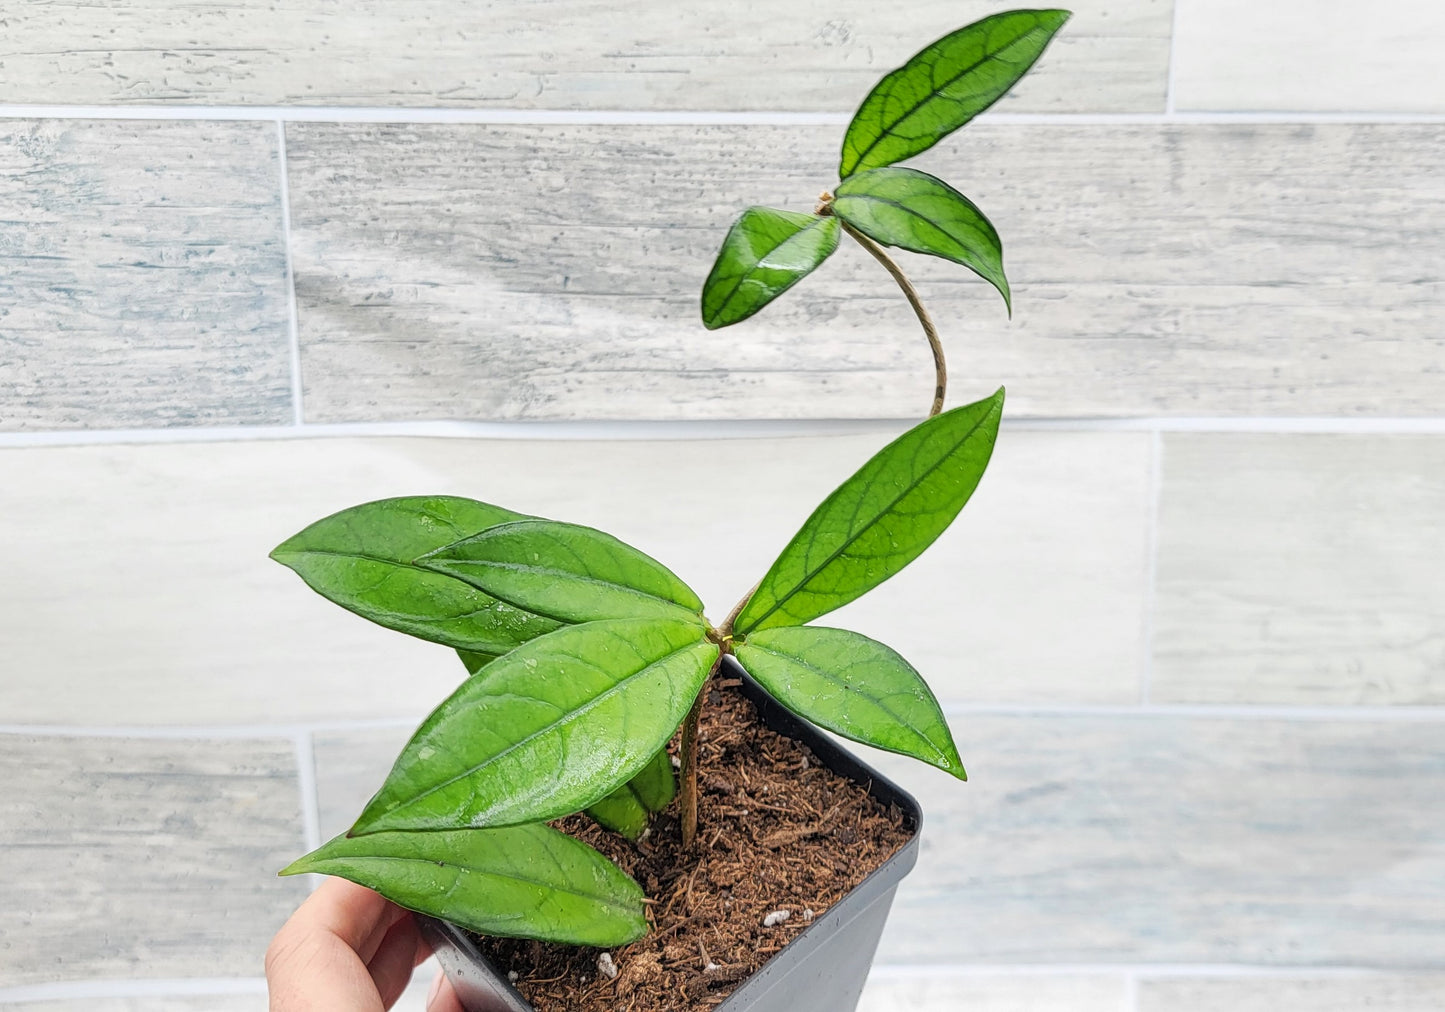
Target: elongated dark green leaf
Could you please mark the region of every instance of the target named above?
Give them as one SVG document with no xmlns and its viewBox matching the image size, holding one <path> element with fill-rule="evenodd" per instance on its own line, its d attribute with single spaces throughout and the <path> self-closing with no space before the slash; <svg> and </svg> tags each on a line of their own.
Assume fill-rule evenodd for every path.
<svg viewBox="0 0 1445 1012">
<path fill-rule="evenodd" d="M 876 169 L 856 175 L 838 185 L 833 206 L 834 214 L 864 234 L 882 244 L 941 257 L 965 265 L 993 285 L 1010 305 L 1010 290 L 1003 270 L 1001 241 L 993 225 L 968 198 L 934 176 L 913 169 L 892 167 Z"/>
<path fill-rule="evenodd" d="M 718 646 L 706 640 L 701 619 L 627 619 L 568 626 L 517 648 L 481 669 L 430 715 L 406 745 L 382 787 L 350 831 L 354 835 L 398 829 L 442 829 L 510 825 L 551 819 L 583 810 L 634 777 L 662 749 L 687 712 L 718 655 Z"/>
<path fill-rule="evenodd" d="M 461 580 L 495 598 L 527 612 L 567 624 L 614 618 L 679 617 L 682 612 L 701 614 L 702 603 L 691 589 L 662 564 L 612 536 L 587 527 L 545 520 L 523 520 L 495 526 L 418 558 L 417 565 Z"/>
<path fill-rule="evenodd" d="M 463 650 L 498 653 L 559 627 L 558 621 L 526 613 L 499 602 L 463 582 L 412 564 L 419 556 L 493 526 L 524 518 L 513 511 L 463 498 L 444 496 L 420 496 L 389 499 L 353 507 L 318 521 L 277 547 L 270 557 L 294 570 L 312 589 L 345 608 L 383 626 Z"/>
<path fill-rule="evenodd" d="M 702 317 L 706 329 L 718 329 L 750 317 L 810 273 L 835 251 L 839 242 L 839 224 L 831 218 L 754 206 L 743 212 L 727 235 L 702 291 Z"/>
<path fill-rule="evenodd" d="M 926 150 L 1000 99 L 1033 65 L 1071 14 L 1063 10 L 1018 10 L 996 14 L 955 31 L 924 48 L 901 67 L 885 76 L 864 100 L 844 134 L 839 175 L 845 179 L 857 172 L 892 164 Z"/>
<path fill-rule="evenodd" d="M 642 889 L 618 867 L 590 847 L 542 824 L 499 829 L 379 833 L 357 838 L 337 837 L 283 870 L 282 876 L 311 872 L 341 876 L 372 889 L 401 906 L 450 921 L 466 929 L 489 935 L 529 938 L 558 943 L 595 946 L 623 945 L 647 933 Z"/>
<path fill-rule="evenodd" d="M 669 754 L 665 750 L 658 753 L 636 777 L 586 810 L 586 814 L 605 827 L 636 840 L 647 826 L 650 815 L 664 808 L 675 797 L 676 781 Z"/>
<path fill-rule="evenodd" d="M 635 840 L 646 827 L 651 813 L 660 810 L 667 805 L 675 794 L 676 782 L 669 755 L 664 751 L 658 754 L 637 776 L 586 810 L 586 814 L 605 827 Z M 457 651 L 469 674 L 474 674 L 487 664 L 496 659 L 496 655 L 461 651 Z"/>
<path fill-rule="evenodd" d="M 946 529 L 972 494 L 986 468 L 997 434 L 1004 398 L 1002 387 L 991 398 L 945 412 L 919 424 L 883 449 L 823 501 L 780 554 L 734 623 L 739 635 L 774 626 L 801 625 L 851 601 L 904 568 Z"/>
<path fill-rule="evenodd" d="M 886 645 L 851 631 L 814 626 L 793 626 L 760 630 L 735 647 L 739 662 L 767 691 L 795 714 L 852 740 L 922 760 L 965 780 L 966 775 L 940 707 L 922 677 L 906 660 Z"/>
</svg>

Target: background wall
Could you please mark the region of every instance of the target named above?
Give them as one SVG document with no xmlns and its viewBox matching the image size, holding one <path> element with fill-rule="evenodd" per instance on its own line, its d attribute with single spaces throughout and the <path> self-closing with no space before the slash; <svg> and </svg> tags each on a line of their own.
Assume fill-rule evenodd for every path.
<svg viewBox="0 0 1445 1012">
<path fill-rule="evenodd" d="M 886 275 L 850 247 L 755 321 L 710 334 L 696 323 L 696 293 L 731 217 L 753 202 L 805 209 L 827 185 L 843 123 L 872 82 L 932 38 L 995 8 L 982 2 L 592 3 L 289 0 L 80 4 L 17 0 L 0 17 L 0 269 L 0 815 L 0 1006 L 54 1010 L 261 1008 L 260 952 L 306 887 L 271 873 L 350 819 L 411 727 L 460 674 L 449 652 L 374 628 L 314 597 L 264 554 L 320 514 L 381 495 L 447 491 L 606 528 L 668 562 L 720 612 L 751 583 L 821 495 L 929 403 L 928 354 Z M 921 863 L 901 892 L 866 1000 L 866 1010 L 1427 1010 L 1445 1005 L 1445 241 L 1445 13 L 1421 0 L 1079 0 L 1074 20 L 1015 95 L 919 160 L 972 195 L 1001 229 L 1016 297 L 1014 320 L 968 272 L 916 256 L 906 261 L 945 332 L 957 405 L 1008 384 L 1008 422 L 977 498 L 931 555 L 838 620 L 887 639 L 923 669 L 944 701 L 973 778 L 967 785 L 870 754 L 924 798 L 929 820 Z"/>
</svg>

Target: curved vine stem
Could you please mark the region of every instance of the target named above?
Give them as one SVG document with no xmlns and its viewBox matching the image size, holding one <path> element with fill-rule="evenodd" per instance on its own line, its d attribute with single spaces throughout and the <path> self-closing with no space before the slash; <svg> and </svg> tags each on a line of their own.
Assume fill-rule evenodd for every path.
<svg viewBox="0 0 1445 1012">
<path fill-rule="evenodd" d="M 935 394 L 929 417 L 937 416 L 943 408 L 947 382 L 947 375 L 943 349 L 935 326 L 912 284 L 900 268 L 879 244 L 840 219 L 841 227 L 881 264 L 895 280 L 913 309 L 923 329 L 933 355 L 936 373 Z"/>
</svg>

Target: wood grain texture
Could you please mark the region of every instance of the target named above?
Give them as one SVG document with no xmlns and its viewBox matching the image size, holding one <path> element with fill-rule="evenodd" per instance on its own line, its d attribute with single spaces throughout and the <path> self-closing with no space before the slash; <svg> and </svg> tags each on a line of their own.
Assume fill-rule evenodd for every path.
<svg viewBox="0 0 1445 1012">
<path fill-rule="evenodd" d="M 1204 979 L 1194 978 L 1141 980 L 1138 992 L 1138 1012 L 1212 1012 L 1226 1008 L 1232 1012 L 1357 1012 L 1363 1008 L 1374 1012 L 1436 1012 L 1445 1006 L 1445 976 L 1434 974 L 1406 976 L 1384 974 L 1357 978 L 1340 977 L 1310 978 L 1306 973 L 1297 979 Z"/>
<path fill-rule="evenodd" d="M 1248 110 L 1412 112 L 1445 112 L 1445 75 L 1440 74 L 1439 43 L 1445 36 L 1445 8 L 1428 0 L 1385 0 L 1365 6 L 1342 0 L 1281 0 L 1265 5 L 1242 0 L 1190 0 L 1180 4 L 1174 52 L 1174 97 L 1177 110 Z"/>
<path fill-rule="evenodd" d="M 396 727 L 319 732 L 313 736 L 320 832 L 323 839 L 328 839 L 349 829 L 368 802 L 381 786 L 402 748 L 410 738 L 415 728 L 409 725 Z M 465 679 L 465 671 L 457 664 L 457 683 Z"/>
<path fill-rule="evenodd" d="M 1380 704 L 1445 704 L 1445 438 L 1427 436 L 1178 434 L 1165 437 L 1151 696 L 1158 701 L 1227 703 Z"/>
<path fill-rule="evenodd" d="M 0 430 L 100 428 L 284 422 L 291 417 L 286 270 L 275 125 L 258 123 L 33 121 L 0 121 L 0 311 Z"/>
<path fill-rule="evenodd" d="M 959 716 L 950 720 L 971 779 L 963 785 L 913 762 L 869 750 L 867 760 L 920 796 L 926 815 L 922 853 L 916 871 L 902 883 L 879 953 L 880 963 L 1184 963 L 1445 969 L 1445 815 L 1437 801 L 1445 789 L 1445 740 L 1440 724 L 1194 719 L 1156 716 Z"/>
<path fill-rule="evenodd" d="M 831 180 L 838 129 L 761 127 L 522 127 L 298 124 L 287 128 L 307 419 L 849 417 L 915 416 L 927 408 L 933 382 L 926 345 L 890 279 L 852 243 L 756 319 L 707 333 L 698 322 L 697 292 L 730 220 L 750 203 L 806 209 Z M 903 253 L 939 323 L 952 364 L 954 404 L 1008 383 L 1013 416 L 1248 415 L 1436 415 L 1445 393 L 1445 343 L 1436 324 L 1445 296 L 1445 181 L 1436 162 L 1445 126 L 1246 125 L 1198 127 L 975 126 L 919 160 L 972 196 L 1001 230 L 1016 298 L 1012 323 L 987 287 L 963 268 Z"/>
<path fill-rule="evenodd" d="M 259 740 L 143 740 L 4 735 L 0 737 L 0 767 L 9 785 L 0 801 L 0 850 L 6 854 L 6 873 L 0 880 L 0 907 L 6 911 L 7 928 L 0 946 L 0 987 L 99 978 L 256 976 L 267 941 L 305 894 L 305 883 L 277 878 L 275 872 L 302 850 L 295 754 L 290 743 Z"/>
<path fill-rule="evenodd" d="M 215 995 L 127 997 L 66 999 L 8 1002 L 0 1000 L 0 1008 L 24 1012 L 264 1012 L 267 1002 L 265 993 L 252 995 Z M 197 967 L 197 973 L 205 969 Z"/>
<path fill-rule="evenodd" d="M 20 677 L 0 678 L 0 711 L 5 722 L 187 724 L 423 715 L 456 685 L 461 669 L 451 651 L 375 627 L 316 596 L 266 555 L 276 544 L 315 520 L 351 505 L 393 495 L 452 493 L 607 530 L 661 560 L 695 587 L 717 619 L 753 584 L 819 501 L 898 431 L 882 425 L 876 433 L 803 438 L 595 443 L 426 439 L 335 439 L 190 445 L 104 446 L 0 451 L 0 515 L 19 519 L 0 528 L 7 578 L 0 583 L 0 656 Z M 1005 432 L 997 459 L 968 509 L 923 560 L 835 619 L 892 643 L 920 667 L 943 698 L 1119 702 L 1137 698 L 1141 661 L 1148 436 L 1141 434 Z"/>
<path fill-rule="evenodd" d="M 923 0 L 900 11 L 858 1 L 779 3 L 712 0 L 684 5 L 649 0 L 620 7 L 577 0 L 460 5 L 444 0 L 365 0 L 341 6 L 324 0 L 291 0 L 261 7 L 233 0 L 197 6 L 180 0 L 123 0 L 102 5 L 28 4 L 7 13 L 6 36 L 0 47 L 0 103 L 332 105 L 573 109 L 800 110 L 852 111 L 878 78 L 936 37 L 998 9 L 986 0 Z M 1048 57 L 1002 108 L 1020 110 L 1162 112 L 1172 9 L 1170 0 L 1079 0 L 1074 20 Z"/>
<path fill-rule="evenodd" d="M 1060 1012 L 1116 1012 L 1125 1007 L 1123 977 L 1095 976 L 1030 976 L 1026 975 L 906 977 L 888 976 L 875 971 L 866 985 L 857 1012 Z"/>
</svg>

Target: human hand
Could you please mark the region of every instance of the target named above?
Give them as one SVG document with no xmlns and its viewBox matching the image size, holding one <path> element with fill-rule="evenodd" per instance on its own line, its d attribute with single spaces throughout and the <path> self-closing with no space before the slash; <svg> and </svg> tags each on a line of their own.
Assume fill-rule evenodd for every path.
<svg viewBox="0 0 1445 1012">
<path fill-rule="evenodd" d="M 327 878 L 280 929 L 266 951 L 265 966 L 271 1012 L 386 1012 L 404 991 L 416 966 L 430 955 L 430 948 L 421 935 L 412 914 L 366 888 L 340 878 Z M 448 982 L 439 975 L 427 999 L 427 1012 L 465 1012 Z"/>
</svg>

